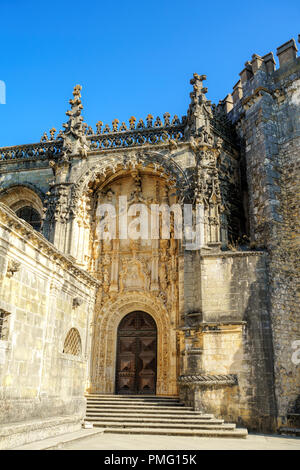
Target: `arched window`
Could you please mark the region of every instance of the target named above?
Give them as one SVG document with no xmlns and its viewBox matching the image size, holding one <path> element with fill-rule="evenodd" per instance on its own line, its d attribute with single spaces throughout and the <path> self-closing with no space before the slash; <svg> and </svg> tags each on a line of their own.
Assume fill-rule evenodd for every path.
<svg viewBox="0 0 300 470">
<path fill-rule="evenodd" d="M 37 210 L 36 210 L 32 207 L 28 206 L 24 206 L 16 211 L 16 215 L 30 224 L 35 230 L 40 231 L 41 227 L 41 217 Z"/>
<path fill-rule="evenodd" d="M 68 333 L 65 339 L 63 351 L 63 353 L 72 355 L 76 356 L 80 356 L 82 351 L 80 334 L 76 328 L 71 328 Z"/>
<path fill-rule="evenodd" d="M 30 224 L 35 230 L 39 231 L 41 230 L 41 226 L 43 211 L 43 204 L 40 196 L 33 190 L 25 186 L 19 185 L 15 185 L 11 187 L 0 191 L 0 202 L 5 204 L 16 213 L 16 215 L 24 220 Z"/>
</svg>

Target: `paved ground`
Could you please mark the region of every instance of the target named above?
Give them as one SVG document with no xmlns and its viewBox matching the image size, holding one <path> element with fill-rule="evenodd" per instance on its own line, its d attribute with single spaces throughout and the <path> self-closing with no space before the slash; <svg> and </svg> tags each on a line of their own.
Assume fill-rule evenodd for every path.
<svg viewBox="0 0 300 470">
<path fill-rule="evenodd" d="M 220 450 L 300 450 L 300 438 L 287 436 L 271 436 L 259 434 L 249 434 L 247 439 L 219 438 L 181 437 L 134 435 L 101 434 L 86 438 L 83 440 L 64 445 L 63 450 L 139 450 L 137 449 L 146 450 Z"/>
<path fill-rule="evenodd" d="M 16 450 L 102 450 L 124 450 L 128 451 L 133 450 L 300 450 L 300 437 L 296 437 L 277 435 L 253 434 L 249 434 L 247 439 L 229 438 L 211 438 L 172 436 L 127 435 L 113 434 L 104 434 L 102 428 L 95 428 L 91 429 L 82 429 L 76 432 L 60 435 L 39 441 L 33 442 L 13 449 Z"/>
</svg>

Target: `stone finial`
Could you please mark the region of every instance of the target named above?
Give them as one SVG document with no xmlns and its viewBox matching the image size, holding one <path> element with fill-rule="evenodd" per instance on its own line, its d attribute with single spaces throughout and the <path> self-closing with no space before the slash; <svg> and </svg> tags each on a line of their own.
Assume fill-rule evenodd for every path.
<svg viewBox="0 0 300 470">
<path fill-rule="evenodd" d="M 54 127 L 49 130 L 49 131 L 51 138 L 51 140 L 55 140 L 55 136 L 56 130 Z"/>
<path fill-rule="evenodd" d="M 171 123 L 173 125 L 179 125 L 180 123 L 180 119 L 179 121 L 178 115 L 174 115 L 174 116 Z"/>
<path fill-rule="evenodd" d="M 146 118 L 147 123 L 147 127 L 151 128 L 153 125 L 153 115 L 149 114 L 148 114 Z"/>
<path fill-rule="evenodd" d="M 206 81 L 206 75 L 200 75 L 194 72 L 193 77 L 190 81 L 190 85 L 191 83 L 193 86 L 193 90 L 196 95 L 198 95 L 200 94 L 203 87 L 202 88 L 202 83 L 205 79 Z"/>
<path fill-rule="evenodd" d="M 205 95 L 208 89 L 203 87 L 203 81 L 206 80 L 206 76 L 195 73 L 194 72 L 193 77 L 190 82 L 193 86 L 193 90 L 190 94 L 191 100 L 186 121 L 187 125 L 185 129 L 185 133 L 186 137 L 199 134 L 203 128 L 209 129 L 210 125 L 210 119 L 212 118 L 212 114 L 211 103 L 207 99 Z"/>
<path fill-rule="evenodd" d="M 118 132 L 118 127 L 119 121 L 118 119 L 114 119 L 112 122 L 112 128 L 113 132 Z"/>
<path fill-rule="evenodd" d="M 145 125 L 142 119 L 141 118 L 138 122 L 137 127 L 139 129 L 145 128 Z"/>
<path fill-rule="evenodd" d="M 285 43 L 277 48 L 277 55 L 279 59 L 279 62 L 280 66 L 284 65 L 284 64 L 294 60 L 296 59 L 298 50 L 294 39 L 291 39 L 291 40 Z"/>
<path fill-rule="evenodd" d="M 126 131 L 127 129 L 126 123 L 124 122 L 122 122 L 120 127 L 119 131 Z"/>
<path fill-rule="evenodd" d="M 155 127 L 162 127 L 162 122 L 159 116 L 158 116 L 155 121 L 154 126 Z"/>
<path fill-rule="evenodd" d="M 97 134 L 101 134 L 102 130 L 103 123 L 102 121 L 98 121 L 96 124 Z"/>
<path fill-rule="evenodd" d="M 129 119 L 130 127 L 130 129 L 135 129 L 136 118 L 133 116 Z"/>
<path fill-rule="evenodd" d="M 41 142 L 45 142 L 49 140 L 48 137 L 47 133 L 45 132 L 41 138 L 40 142 L 41 140 Z"/>
<path fill-rule="evenodd" d="M 74 87 L 73 91 L 73 95 L 74 97 L 77 96 L 79 98 L 81 98 L 81 94 L 82 86 L 78 84 Z"/>
<path fill-rule="evenodd" d="M 170 124 L 170 113 L 166 112 L 166 114 L 165 112 L 163 116 L 164 120 L 165 126 L 169 126 Z"/>
</svg>

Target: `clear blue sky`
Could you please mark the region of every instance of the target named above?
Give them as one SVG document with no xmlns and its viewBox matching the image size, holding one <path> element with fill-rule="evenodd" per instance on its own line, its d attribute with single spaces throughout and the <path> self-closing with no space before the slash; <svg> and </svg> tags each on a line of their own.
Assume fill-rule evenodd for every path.
<svg viewBox="0 0 300 470">
<path fill-rule="evenodd" d="M 6 82 L 6 105 L 0 104 L 0 146 L 15 145 L 39 141 L 42 134 L 54 126 L 58 131 L 66 120 L 65 112 L 69 107 L 73 86 L 78 83 L 82 85 L 83 114 L 86 122 L 95 128 L 95 123 L 99 120 L 110 124 L 114 117 L 126 122 L 131 115 L 144 119 L 148 113 L 162 116 L 165 111 L 181 116 L 186 114 L 191 88 L 189 81 L 194 72 L 207 75 L 208 98 L 216 103 L 232 90 L 246 61 L 255 53 L 262 55 L 272 51 L 276 58 L 276 48 L 294 36 L 296 40 L 300 29 L 300 0 L 204 1 L 185 0 L 113 1 L 67 1 L 0 0 L 0 18 L 1 56 L 0 79 Z"/>
</svg>

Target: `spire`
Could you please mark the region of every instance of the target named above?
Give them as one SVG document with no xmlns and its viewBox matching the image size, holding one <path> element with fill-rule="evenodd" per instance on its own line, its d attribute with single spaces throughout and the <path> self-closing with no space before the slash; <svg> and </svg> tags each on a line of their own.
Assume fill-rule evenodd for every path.
<svg viewBox="0 0 300 470">
<path fill-rule="evenodd" d="M 70 117 L 67 123 L 63 124 L 64 130 L 64 134 L 68 135 L 72 134 L 75 138 L 79 131 L 83 132 L 83 117 L 81 114 L 83 107 L 81 100 L 81 93 L 82 85 L 76 85 L 73 90 L 73 94 L 74 98 L 69 100 L 71 106 L 71 110 L 66 111 L 66 115 Z"/>
<path fill-rule="evenodd" d="M 198 136 L 202 130 L 209 131 L 210 121 L 212 117 L 211 102 L 207 100 L 205 95 L 207 92 L 207 88 L 203 87 L 203 81 L 206 80 L 206 76 L 194 73 L 193 77 L 190 81 L 191 85 L 193 85 L 193 90 L 190 94 L 191 100 L 188 111 L 187 116 L 187 127 L 185 132 L 188 137 L 192 136 Z"/>
<path fill-rule="evenodd" d="M 67 123 L 63 124 L 64 130 L 62 135 L 63 143 L 63 149 L 64 153 L 68 156 L 74 156 L 87 157 L 87 152 L 89 148 L 87 139 L 86 138 L 84 130 L 83 117 L 81 113 L 83 106 L 81 102 L 81 85 L 76 85 L 73 90 L 73 94 L 74 98 L 69 100 L 71 106 L 71 110 L 67 110 L 66 115 L 70 117 Z"/>
</svg>

